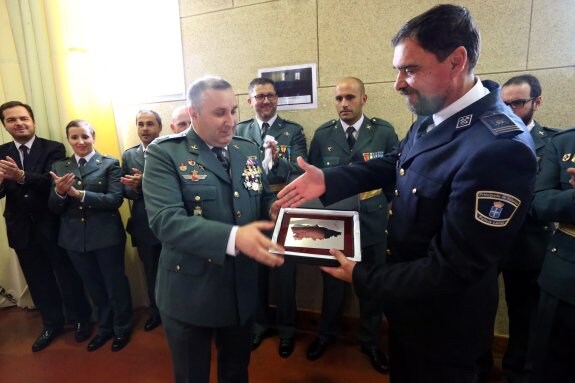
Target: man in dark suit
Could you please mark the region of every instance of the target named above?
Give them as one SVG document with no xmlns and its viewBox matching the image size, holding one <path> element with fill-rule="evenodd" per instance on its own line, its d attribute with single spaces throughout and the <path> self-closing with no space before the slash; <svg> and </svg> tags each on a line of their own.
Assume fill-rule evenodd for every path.
<svg viewBox="0 0 575 383">
<path fill-rule="evenodd" d="M 50 213 L 47 205 L 51 182 L 49 173 L 52 163 L 66 157 L 65 148 L 61 143 L 40 138 L 35 135 L 35 123 L 33 111 L 29 105 L 16 101 L 10 101 L 0 106 L 0 116 L 2 123 L 14 141 L 0 146 L 0 198 L 7 197 L 4 214 L 9 244 L 16 252 L 33 300 L 41 315 L 44 328 L 32 347 L 32 351 L 40 351 L 49 345 L 62 331 L 66 321 L 75 324 L 75 339 L 79 342 L 88 339 L 92 331 L 90 322 L 91 308 L 86 298 L 82 282 L 64 250 L 57 246 L 58 226 L 58 217 Z"/>
<path fill-rule="evenodd" d="M 374 158 L 383 157 L 385 153 L 390 153 L 399 142 L 391 123 L 377 118 L 369 118 L 363 114 L 363 107 L 368 99 L 362 80 L 352 77 L 341 78 L 336 84 L 334 100 L 339 119 L 330 121 L 317 128 L 310 146 L 309 163 L 320 168 L 328 168 L 354 162 L 362 162 Z M 386 236 L 381 234 L 385 231 L 387 223 L 388 200 L 385 192 L 390 195 L 393 189 L 385 191 L 378 188 L 359 195 L 360 203 L 360 224 L 362 255 L 362 263 L 369 265 L 384 264 L 387 245 Z M 308 348 L 307 359 L 314 360 L 322 356 L 327 346 L 334 341 L 340 330 L 343 311 L 345 283 L 323 272 L 323 300 L 319 335 Z M 368 356 L 374 369 L 382 373 L 388 371 L 388 363 L 385 355 L 380 349 L 380 330 L 382 319 L 382 306 L 380 301 L 360 296 L 360 327 L 359 338 L 362 352 Z"/>
<path fill-rule="evenodd" d="M 147 149 L 143 186 L 150 227 L 163 244 L 158 273 L 156 298 L 172 357 L 176 383 L 209 381 L 212 338 L 215 339 L 218 355 L 218 382 L 248 382 L 248 366 L 250 357 L 252 321 L 257 302 L 257 261 L 273 267 L 283 264 L 283 257 L 270 253 L 269 249 L 284 250 L 261 232 L 273 228 L 273 222 L 255 221 L 268 216 L 275 196 L 269 190 L 266 178 L 262 176 L 260 149 L 251 141 L 234 136 L 237 110 L 236 97 L 229 83 L 221 78 L 208 77 L 195 81 L 188 90 L 188 104 L 193 127 L 185 132 L 157 139 Z"/>
<path fill-rule="evenodd" d="M 530 334 L 536 317 L 538 300 L 540 292 L 537 282 L 547 247 L 551 239 L 554 227 L 553 222 L 538 219 L 531 210 L 513 243 L 509 253 L 504 256 L 500 264 L 500 270 L 502 274 L 505 286 L 505 297 L 507 305 L 509 321 L 509 336 L 507 348 L 502 360 L 502 367 L 510 383 L 521 382 L 527 382 L 531 368 L 531 361 L 527 359 Z M 528 74 L 514 77 L 502 85 L 501 98 L 524 123 L 529 131 L 534 142 L 538 163 L 538 173 L 540 167 L 545 145 L 556 130 L 544 127 L 534 120 L 534 114 L 542 104 L 541 85 L 536 77 Z M 486 378 L 493 363 L 490 351 L 482 362 L 482 377 Z"/>
<path fill-rule="evenodd" d="M 236 128 L 236 134 L 252 140 L 257 143 L 263 154 L 269 145 L 271 158 L 271 168 L 265 169 L 266 177 L 270 185 L 271 191 L 276 193 L 293 177 L 302 172 L 296 165 L 297 156 L 307 157 L 307 148 L 302 126 L 277 115 L 278 97 L 273 80 L 265 78 L 256 78 L 248 85 L 248 102 L 255 112 L 255 118 L 239 123 Z M 282 267 L 276 269 L 277 285 L 277 324 L 280 340 L 278 352 L 281 357 L 289 357 L 294 349 L 295 326 L 297 309 L 296 302 L 296 265 L 294 261 L 288 258 Z M 268 314 L 269 300 L 269 268 L 263 265 L 258 265 L 259 283 L 259 299 L 252 340 L 252 349 L 256 349 L 264 338 L 271 334 L 271 325 Z M 277 143 L 265 144 L 271 138 Z"/>
<path fill-rule="evenodd" d="M 394 50 L 393 65 L 397 71 L 395 89 L 404 96 L 410 110 L 420 116 L 394 151 L 382 158 L 321 170 L 298 159 L 298 163 L 305 173 L 279 193 L 277 205 L 297 207 L 308 199 L 322 196 L 323 203 L 330 203 L 357 193 L 380 187 L 395 187 L 395 195 L 389 217 L 388 251 L 385 265 L 372 266 L 348 260 L 339 250 L 331 250 L 342 266 L 336 268 L 322 268 L 333 276 L 351 282 L 357 295 L 375 298 L 383 303 L 389 326 L 390 382 L 399 382 L 477 382 L 479 356 L 485 352 L 493 334 L 493 322 L 498 300 L 498 267 L 503 255 L 507 254 L 527 214 L 533 193 L 536 173 L 536 161 L 533 142 L 523 123 L 501 100 L 498 83 L 477 78 L 474 73 L 480 50 L 479 32 L 468 10 L 461 6 L 445 4 L 436 6 L 405 23 L 393 39 Z"/>
<path fill-rule="evenodd" d="M 155 288 L 158 265 L 161 249 L 161 243 L 155 236 L 150 229 L 146 212 L 146 208 L 141 186 L 145 159 L 144 155 L 148 145 L 161 134 L 162 122 L 158 113 L 152 110 L 142 110 L 137 113 L 136 120 L 137 130 L 141 143 L 124 151 L 122 158 L 122 172 L 123 176 L 120 180 L 124 186 L 124 196 L 132 201 L 131 214 L 125 230 L 131 235 L 132 245 L 137 247 L 138 254 L 143 264 L 147 286 L 149 302 L 149 317 L 144 326 L 144 331 L 151 331 L 160 325 L 161 319 L 155 301 Z"/>
</svg>

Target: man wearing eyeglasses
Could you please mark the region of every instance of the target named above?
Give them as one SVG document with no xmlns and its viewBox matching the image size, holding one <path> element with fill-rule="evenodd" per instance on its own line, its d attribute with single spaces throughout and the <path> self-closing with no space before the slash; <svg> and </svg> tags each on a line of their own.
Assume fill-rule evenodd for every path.
<svg viewBox="0 0 575 383">
<path fill-rule="evenodd" d="M 509 382 L 525 381 L 531 367 L 527 355 L 530 329 L 536 316 L 539 293 L 537 279 L 540 273 L 544 256 L 553 231 L 553 223 L 542 220 L 529 213 L 515 240 L 509 253 L 502 260 L 499 267 L 502 274 L 505 286 L 505 296 L 508 310 L 509 324 L 509 336 L 508 345 L 502 361 L 502 365 Z M 535 146 L 538 163 L 538 174 L 544 148 L 549 139 L 557 130 L 543 127 L 533 119 L 535 113 L 541 105 L 541 85 L 535 76 L 527 74 L 510 78 L 502 87 L 501 98 L 524 123 L 529 130 Z M 488 356 L 485 362 L 484 376 L 493 364 L 491 355 Z"/>
<path fill-rule="evenodd" d="M 297 156 L 307 157 L 306 139 L 301 125 L 284 119 L 277 115 L 278 97 L 273 80 L 265 78 L 254 78 L 248 86 L 248 103 L 254 111 L 255 118 L 238 123 L 235 134 L 252 140 L 258 144 L 263 152 L 267 146 L 271 149 L 271 169 L 267 168 L 267 178 L 272 192 L 277 193 L 285 186 L 286 182 L 302 172 L 296 164 Z M 286 358 L 290 356 L 294 348 L 295 324 L 297 306 L 295 294 L 296 265 L 291 259 L 286 258 L 283 266 L 275 270 L 277 283 L 277 328 L 279 333 L 280 341 L 278 353 L 281 357 Z M 270 336 L 272 331 L 268 313 L 268 304 L 269 268 L 263 265 L 259 265 L 259 300 L 252 340 L 252 349 L 258 348 L 263 339 Z"/>
</svg>

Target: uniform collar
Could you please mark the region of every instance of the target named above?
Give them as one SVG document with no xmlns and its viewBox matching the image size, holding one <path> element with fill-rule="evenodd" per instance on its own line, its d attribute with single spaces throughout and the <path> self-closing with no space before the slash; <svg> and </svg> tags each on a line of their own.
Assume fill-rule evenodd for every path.
<svg viewBox="0 0 575 383">
<path fill-rule="evenodd" d="M 479 100 L 485 96 L 490 93 L 488 89 L 484 87 L 478 76 L 476 78 L 476 82 L 474 86 L 463 96 L 442 110 L 437 113 L 433 115 L 434 125 L 437 126 L 445 120 L 452 116 Z"/>
</svg>

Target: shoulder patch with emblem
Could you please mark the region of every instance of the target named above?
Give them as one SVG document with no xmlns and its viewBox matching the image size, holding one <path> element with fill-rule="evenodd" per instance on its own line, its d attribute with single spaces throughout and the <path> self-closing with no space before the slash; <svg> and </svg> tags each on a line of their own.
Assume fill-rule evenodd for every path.
<svg viewBox="0 0 575 383">
<path fill-rule="evenodd" d="M 512 195 L 496 191 L 477 191 L 476 195 L 475 218 L 477 221 L 488 226 L 495 227 L 504 227 L 508 225 L 520 204 L 521 204 L 521 200 Z"/>
<path fill-rule="evenodd" d="M 499 112 L 489 112 L 480 116 L 480 120 L 484 123 L 495 136 L 504 137 L 512 137 L 523 132 L 523 129 L 516 124 L 510 117 L 503 113 Z"/>
</svg>

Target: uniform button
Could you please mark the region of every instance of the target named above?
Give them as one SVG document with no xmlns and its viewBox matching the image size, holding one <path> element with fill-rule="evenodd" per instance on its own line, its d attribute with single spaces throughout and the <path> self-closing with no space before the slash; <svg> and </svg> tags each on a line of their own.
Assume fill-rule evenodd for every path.
<svg viewBox="0 0 575 383">
<path fill-rule="evenodd" d="M 101 185 L 103 183 L 100 181 L 97 183 Z"/>
<path fill-rule="evenodd" d="M 412 189 L 412 194 L 416 195 L 415 194 L 417 193 L 417 189 L 415 188 Z"/>
<path fill-rule="evenodd" d="M 82 185 L 82 181 L 78 180 L 80 181 L 77 181 L 78 186 L 79 185 Z"/>
<path fill-rule="evenodd" d="M 212 263 L 212 260 L 213 259 L 209 258 L 207 259 L 208 263 Z"/>
<path fill-rule="evenodd" d="M 395 189 L 394 192 L 395 196 L 399 196 L 399 194 L 398 189 Z"/>
<path fill-rule="evenodd" d="M 378 206 L 379 209 L 382 209 L 383 207 L 380 203 Z"/>
<path fill-rule="evenodd" d="M 550 228 L 546 225 L 543 227 L 544 231 L 548 231 L 549 229 Z"/>
<path fill-rule="evenodd" d="M 393 212 L 391 209 L 389 210 L 388 211 L 388 215 L 391 216 L 392 216 Z"/>
<path fill-rule="evenodd" d="M 400 177 L 401 176 L 404 176 L 405 175 L 405 171 L 402 167 L 399 172 Z"/>
<path fill-rule="evenodd" d="M 237 210 L 239 211 L 236 211 L 236 217 L 239 217 L 237 218 L 241 217 L 241 211 Z"/>
<path fill-rule="evenodd" d="M 181 267 L 180 265 L 176 265 L 176 270 L 179 271 L 180 271 Z"/>
<path fill-rule="evenodd" d="M 238 191 L 234 191 L 234 197 L 238 198 L 239 196 L 239 192 Z"/>
<path fill-rule="evenodd" d="M 198 195 L 196 195 L 194 199 L 197 201 L 201 200 L 201 197 Z"/>
<path fill-rule="evenodd" d="M 28 194 L 26 194 L 25 193 L 24 198 L 28 198 Z"/>
<path fill-rule="evenodd" d="M 86 220 L 83 218 L 81 218 L 81 221 L 84 222 Z"/>
<path fill-rule="evenodd" d="M 556 248 L 552 248 L 551 251 L 551 253 L 553 253 L 557 252 L 557 249 Z"/>
<path fill-rule="evenodd" d="M 387 236 L 389 234 L 387 229 L 385 229 L 384 232 Z"/>
<path fill-rule="evenodd" d="M 83 206 L 79 206 L 78 208 L 79 210 L 83 210 Z"/>
<path fill-rule="evenodd" d="M 391 256 L 391 250 L 389 249 L 386 250 L 386 255 Z"/>
<path fill-rule="evenodd" d="M 327 164 L 329 167 L 330 163 L 331 162 L 326 162 L 326 166 Z"/>
</svg>

